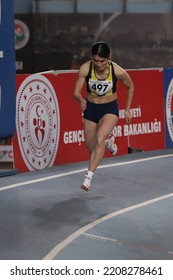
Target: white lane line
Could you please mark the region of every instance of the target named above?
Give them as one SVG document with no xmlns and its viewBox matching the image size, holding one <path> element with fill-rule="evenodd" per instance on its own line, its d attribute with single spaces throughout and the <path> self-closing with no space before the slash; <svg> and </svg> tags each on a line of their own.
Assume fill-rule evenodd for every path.
<svg viewBox="0 0 173 280">
<path fill-rule="evenodd" d="M 165 158 L 172 157 L 173 157 L 173 154 L 168 154 L 170 155 L 163 155 L 151 157 L 139 159 L 125 162 L 112 164 L 102 165 L 97 168 L 107 168 L 113 166 L 117 166 L 126 165 L 130 164 L 135 163 L 143 162 L 152 160 Z"/>
<path fill-rule="evenodd" d="M 126 213 L 135 209 L 141 208 L 159 201 L 173 197 L 173 193 L 171 193 L 166 195 L 158 197 L 154 199 L 149 200 L 142 203 L 137 204 L 120 210 L 113 212 L 107 215 L 96 220 L 81 228 L 72 234 L 67 238 L 65 239 L 52 249 L 43 259 L 44 260 L 51 260 L 55 258 L 63 249 L 78 237 L 82 234 L 83 234 L 90 229 L 99 224 L 112 218 L 122 214 Z"/>
<path fill-rule="evenodd" d="M 29 185 L 41 182 L 58 178 L 75 174 L 79 173 L 84 172 L 88 169 L 86 168 L 82 168 L 84 169 L 74 170 L 76 171 L 71 171 L 55 175 L 45 177 L 33 180 L 31 180 L 19 183 L 13 184 L 6 186 L 0 187 L 0 191 L 3 191 L 15 188 L 20 187 L 27 185 Z M 157 156 L 141 159 L 134 160 L 118 163 L 108 164 L 104 165 L 100 165 L 98 168 L 98 169 L 119 166 L 131 164 L 143 162 L 152 160 L 165 158 L 172 157 L 173 157 L 173 154 L 168 154 L 170 155 L 165 155 Z"/>
<path fill-rule="evenodd" d="M 87 233 L 83 233 L 82 235 L 83 235 L 90 238 L 98 240 L 109 241 L 118 242 L 118 240 L 114 239 L 101 236 L 91 234 Z"/>
<path fill-rule="evenodd" d="M 168 250 L 168 254 L 172 254 L 173 256 L 173 252 L 169 251 Z"/>
<path fill-rule="evenodd" d="M 82 172 L 84 172 L 87 170 L 85 169 L 87 168 L 83 169 L 72 171 L 67 172 L 55 175 L 50 176 L 37 179 L 33 180 L 31 180 L 19 183 L 8 185 L 9 186 L 0 187 L 0 191 L 4 191 L 6 190 L 15 188 L 20 187 L 27 185 L 31 185 L 32 184 L 41 182 L 49 180 L 58 178 L 66 176 L 71 175 Z"/>
</svg>

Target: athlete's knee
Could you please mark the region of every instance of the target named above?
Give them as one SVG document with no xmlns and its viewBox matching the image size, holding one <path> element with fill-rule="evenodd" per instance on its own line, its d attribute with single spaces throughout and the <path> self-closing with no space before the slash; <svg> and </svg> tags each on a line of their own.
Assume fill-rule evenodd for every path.
<svg viewBox="0 0 173 280">
<path fill-rule="evenodd" d="M 97 134 L 99 135 L 96 135 L 95 141 L 95 145 L 99 147 L 104 146 L 105 146 L 105 140 L 106 140 L 104 136 Z"/>
<path fill-rule="evenodd" d="M 87 148 L 90 154 L 93 152 L 94 148 L 93 146 L 87 146 Z"/>
<path fill-rule="evenodd" d="M 89 153 L 93 153 L 92 152 L 94 149 L 94 141 L 93 140 L 91 141 L 85 141 L 86 147 L 89 152 Z"/>
</svg>

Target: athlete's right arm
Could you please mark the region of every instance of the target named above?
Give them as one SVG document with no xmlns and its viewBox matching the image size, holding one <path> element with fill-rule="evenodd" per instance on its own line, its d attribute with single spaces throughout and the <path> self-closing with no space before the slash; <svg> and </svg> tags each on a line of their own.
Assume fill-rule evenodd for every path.
<svg viewBox="0 0 173 280">
<path fill-rule="evenodd" d="M 85 98 L 82 97 L 82 91 L 85 81 L 85 80 L 87 73 L 87 63 L 84 63 L 80 68 L 78 73 L 78 77 L 76 81 L 73 93 L 73 97 L 80 103 L 80 107 L 83 112 L 86 108 L 86 102 Z"/>
</svg>

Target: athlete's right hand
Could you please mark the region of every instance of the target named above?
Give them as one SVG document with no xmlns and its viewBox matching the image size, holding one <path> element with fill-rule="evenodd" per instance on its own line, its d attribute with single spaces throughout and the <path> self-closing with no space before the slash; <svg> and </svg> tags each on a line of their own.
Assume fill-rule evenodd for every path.
<svg viewBox="0 0 173 280">
<path fill-rule="evenodd" d="M 80 107 L 82 111 L 85 111 L 86 107 L 86 100 L 83 98 L 81 98 L 80 101 Z"/>
</svg>

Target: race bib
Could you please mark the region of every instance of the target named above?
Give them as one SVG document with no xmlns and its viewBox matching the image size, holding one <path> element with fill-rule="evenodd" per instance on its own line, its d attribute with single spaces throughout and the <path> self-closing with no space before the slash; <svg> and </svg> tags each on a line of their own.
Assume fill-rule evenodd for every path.
<svg viewBox="0 0 173 280">
<path fill-rule="evenodd" d="M 112 81 L 96 80 L 97 81 L 89 79 L 89 87 L 91 91 L 91 92 L 98 93 L 96 94 L 100 96 L 104 95 L 112 90 L 113 86 L 113 85 Z"/>
</svg>

